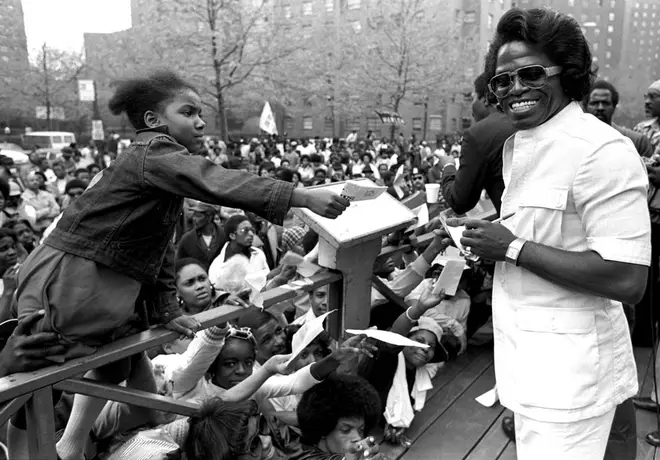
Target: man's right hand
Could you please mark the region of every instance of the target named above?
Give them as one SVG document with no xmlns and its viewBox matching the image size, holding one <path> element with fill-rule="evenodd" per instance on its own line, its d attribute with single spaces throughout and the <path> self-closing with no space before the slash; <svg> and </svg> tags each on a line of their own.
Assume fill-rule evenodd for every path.
<svg viewBox="0 0 660 460">
<path fill-rule="evenodd" d="M 36 322 L 42 319 L 45 315 L 45 311 L 41 310 L 33 313 L 20 320 L 0 353 L 0 377 L 18 372 L 25 372 L 45 367 L 53 364 L 53 361 L 46 359 L 51 356 L 64 355 L 68 348 L 61 343 L 57 333 L 49 332 L 43 332 L 30 335 L 30 331 Z"/>
<path fill-rule="evenodd" d="M 331 191 L 326 189 L 295 189 L 292 196 L 291 207 L 304 207 L 323 217 L 334 219 L 341 215 L 346 208 L 350 205 L 350 201 Z"/>
</svg>

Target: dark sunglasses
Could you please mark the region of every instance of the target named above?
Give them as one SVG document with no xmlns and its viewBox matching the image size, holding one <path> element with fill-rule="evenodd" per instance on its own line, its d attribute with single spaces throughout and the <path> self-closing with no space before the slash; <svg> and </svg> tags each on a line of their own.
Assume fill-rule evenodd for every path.
<svg viewBox="0 0 660 460">
<path fill-rule="evenodd" d="M 549 78 L 560 74 L 562 70 L 562 66 L 545 67 L 541 65 L 529 65 L 510 72 L 505 72 L 498 74 L 491 78 L 488 86 L 490 91 L 499 99 L 506 97 L 514 87 L 516 75 L 521 84 L 530 89 L 539 89 L 545 87 L 548 83 Z"/>
</svg>

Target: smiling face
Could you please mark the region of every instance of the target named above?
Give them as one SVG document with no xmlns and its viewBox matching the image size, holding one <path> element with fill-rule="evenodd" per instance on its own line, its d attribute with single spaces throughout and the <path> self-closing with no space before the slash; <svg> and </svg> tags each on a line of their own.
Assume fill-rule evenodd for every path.
<svg viewBox="0 0 660 460">
<path fill-rule="evenodd" d="M 203 147 L 203 136 L 206 123 L 202 120 L 202 105 L 200 96 L 190 88 L 179 92 L 160 110 L 149 121 L 149 111 L 144 115 L 147 120 L 147 124 L 152 127 L 163 124 L 167 126 L 169 133 L 177 142 L 185 147 L 189 152 L 194 153 Z"/>
<path fill-rule="evenodd" d="M 228 389 L 232 388 L 243 381 L 252 374 L 255 360 L 255 351 L 253 346 L 249 341 L 240 338 L 230 337 L 226 341 L 214 364 L 212 372 L 214 374 L 213 383 L 221 388 Z"/>
<path fill-rule="evenodd" d="M 210 281 L 206 272 L 200 265 L 192 264 L 183 267 L 179 272 L 176 279 L 176 284 L 177 292 L 179 297 L 190 312 L 197 313 L 203 310 L 210 305 L 212 298 L 212 290 Z"/>
<path fill-rule="evenodd" d="M 508 95 L 499 100 L 504 112 L 512 121 L 516 129 L 523 130 L 530 129 L 542 124 L 551 118 L 569 104 L 570 100 L 561 87 L 559 76 L 555 76 L 548 79 L 548 84 L 538 89 L 530 89 L 523 84 L 518 77 L 514 77 L 514 84 Z M 541 52 L 528 43 L 520 41 L 514 41 L 506 44 L 501 47 L 498 53 L 496 73 L 511 72 L 530 65 L 541 65 L 545 67 L 551 67 L 557 65 Z"/>
<path fill-rule="evenodd" d="M 610 90 L 606 89 L 602 89 L 595 89 L 590 93 L 586 109 L 587 112 L 593 115 L 600 120 L 611 126 L 612 119 L 615 109 L 612 99 L 612 94 Z"/>
<path fill-rule="evenodd" d="M 422 367 L 429 363 L 433 358 L 435 353 L 435 348 L 437 344 L 437 337 L 431 332 L 427 330 L 418 330 L 409 335 L 409 338 L 414 341 L 430 346 L 428 348 L 408 347 L 404 347 L 403 352 L 407 368 L 417 368 Z"/>
<path fill-rule="evenodd" d="M 286 333 L 283 327 L 275 320 L 271 320 L 253 332 L 257 343 L 257 361 L 262 364 L 274 355 L 286 353 Z"/>
</svg>

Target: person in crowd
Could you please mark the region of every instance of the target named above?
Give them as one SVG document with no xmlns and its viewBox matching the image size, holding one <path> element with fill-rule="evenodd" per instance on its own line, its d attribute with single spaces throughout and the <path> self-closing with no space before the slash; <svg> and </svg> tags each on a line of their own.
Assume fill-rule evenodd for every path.
<svg viewBox="0 0 660 460">
<path fill-rule="evenodd" d="M 308 390 L 304 393 L 296 411 L 301 431 L 301 440 L 303 444 L 303 451 L 291 460 L 344 460 L 380 459 L 379 450 L 373 439 L 369 436 L 377 424 L 382 410 L 381 401 L 377 392 L 367 381 L 357 376 L 337 374 Z"/>
<path fill-rule="evenodd" d="M 21 197 L 26 214 L 34 219 L 34 227 L 36 231 L 41 232 L 47 228 L 60 213 L 60 208 L 52 193 L 39 189 L 40 180 L 38 172 L 32 171 L 26 175 L 26 190 L 22 193 Z M 28 207 L 32 208 L 29 211 Z"/>
<path fill-rule="evenodd" d="M 412 171 L 412 185 L 413 191 L 418 192 L 418 191 L 425 192 L 425 188 L 426 178 L 424 172 L 415 166 Z"/>
<path fill-rule="evenodd" d="M 314 177 L 311 184 L 313 186 L 318 185 L 322 185 L 328 183 L 329 181 L 326 174 L 326 170 L 321 168 L 319 168 L 314 171 Z"/>
<path fill-rule="evenodd" d="M 0 228 L 0 275 L 2 279 L 0 286 L 0 322 L 9 319 L 13 316 L 11 309 L 17 282 L 17 274 L 20 268 L 19 259 L 18 243 L 16 239 L 15 234 L 12 230 L 4 228 Z"/>
<path fill-rule="evenodd" d="M 61 198 L 65 193 L 66 184 L 73 178 L 68 174 L 64 160 L 57 160 L 52 163 L 52 168 L 55 178 L 55 179 L 52 183 L 52 191 L 57 198 Z"/>
<path fill-rule="evenodd" d="M 518 460 L 549 458 L 603 460 L 616 406 L 637 393 L 637 376 L 628 327 L 622 303 L 636 304 L 644 293 L 649 262 L 650 228 L 646 202 L 648 178 L 632 144 L 617 131 L 584 112 L 579 104 L 588 94 L 593 80 L 591 51 L 577 21 L 566 15 L 547 9 L 510 10 L 501 18 L 486 60 L 489 88 L 518 132 L 504 144 L 503 171 L 505 186 L 501 211 L 503 221 L 496 223 L 473 219 L 448 221 L 450 225 L 466 224 L 460 243 L 475 255 L 498 262 L 493 287 L 493 322 L 495 334 L 495 370 L 499 397 L 503 405 L 514 411 Z M 605 354 L 593 352 L 604 347 L 613 352 Z"/>
<path fill-rule="evenodd" d="M 300 161 L 300 154 L 297 152 L 292 144 L 287 144 L 286 149 L 286 153 L 284 154 L 283 161 L 289 161 L 289 168 L 294 169 L 294 170 L 298 168 Z"/>
<path fill-rule="evenodd" d="M 276 168 L 274 164 L 272 162 L 268 161 L 264 161 L 259 165 L 258 174 L 259 176 L 264 177 L 274 177 L 275 172 Z"/>
<path fill-rule="evenodd" d="M 436 157 L 442 169 L 442 195 L 450 207 L 458 214 L 463 214 L 475 207 L 479 201 L 483 190 L 485 190 L 499 214 L 504 184 L 502 177 L 502 150 L 504 142 L 516 131 L 510 119 L 498 109 L 495 103 L 488 101 L 488 74 L 482 74 L 474 81 L 474 101 L 472 105 L 473 116 L 476 122 L 464 133 L 461 151 L 461 168 L 457 169 L 453 158 L 450 154 Z"/>
<path fill-rule="evenodd" d="M 302 188 L 304 187 L 304 183 L 302 181 L 302 176 L 300 172 L 298 171 L 293 171 L 292 182 L 293 186 L 296 188 Z"/>
<path fill-rule="evenodd" d="M 654 154 L 660 155 L 660 80 L 657 80 L 652 83 L 644 97 L 645 106 L 644 107 L 647 120 L 641 122 L 635 126 L 634 130 L 645 134 L 649 139 L 654 150 Z"/>
<path fill-rule="evenodd" d="M 4 226 L 5 224 L 14 220 L 15 219 L 15 215 L 8 213 L 7 210 L 6 205 L 9 200 L 10 188 L 10 183 L 3 179 L 0 179 L 0 226 Z"/>
<path fill-rule="evenodd" d="M 62 161 L 64 165 L 66 171 L 69 176 L 73 176 L 73 174 L 77 168 L 75 162 L 73 158 L 75 154 L 75 150 L 73 146 L 68 146 L 61 149 Z"/>
<path fill-rule="evenodd" d="M 213 261 L 219 254 L 226 242 L 226 238 L 224 228 L 216 224 L 213 219 L 216 213 L 216 207 L 202 202 L 195 202 L 190 209 L 192 216 L 192 221 L 193 229 L 183 235 L 177 246 L 176 255 L 176 259 L 187 258 L 193 258 L 201 262 L 204 266 L 209 267 Z"/>
<path fill-rule="evenodd" d="M 584 104 L 585 111 L 593 115 L 603 122 L 611 126 L 632 141 L 638 153 L 641 157 L 650 158 L 653 154 L 653 150 L 649 139 L 643 134 L 613 123 L 613 117 L 619 101 L 619 94 L 615 87 L 610 82 L 603 80 L 598 80 L 593 84 Z"/>
<path fill-rule="evenodd" d="M 312 164 L 308 155 L 302 155 L 300 161 L 300 167 L 298 168 L 298 172 L 300 176 L 300 180 L 303 184 L 307 185 L 311 184 L 314 177 L 314 168 Z"/>
<path fill-rule="evenodd" d="M 209 279 L 207 272 L 203 263 L 193 258 L 182 258 L 176 260 L 175 267 L 175 282 L 177 293 L 177 299 L 183 312 L 187 314 L 195 314 L 210 308 L 219 300 L 224 300 L 225 296 L 220 297 L 220 293 L 216 291 Z"/>
<path fill-rule="evenodd" d="M 101 168 L 98 164 L 94 163 L 91 164 L 87 166 L 88 176 L 90 180 L 94 178 L 101 170 Z"/>
<path fill-rule="evenodd" d="M 111 111 L 116 114 L 125 113 L 138 132 L 137 140 L 111 166 L 96 177 L 94 182 L 78 200 L 66 210 L 51 234 L 28 258 L 21 268 L 16 295 L 19 319 L 37 310 L 46 309 L 48 318 L 58 320 L 40 321 L 37 331 L 56 331 L 71 345 L 65 358 L 88 355 L 100 345 L 129 333 L 144 323 L 135 321 L 135 305 L 138 298 L 148 301 L 154 311 L 151 316 L 181 334 L 192 335 L 200 324 L 194 319 L 182 314 L 176 302 L 172 265 L 173 254 L 170 241 L 182 203 L 183 196 L 219 205 L 228 204 L 261 213 L 273 220 L 283 219 L 290 206 L 303 206 L 328 217 L 337 217 L 349 203 L 328 190 L 294 190 L 290 184 L 222 168 L 199 156 L 189 155 L 200 147 L 205 124 L 200 117 L 201 105 L 199 95 L 193 87 L 172 73 L 162 72 L 146 78 L 128 80 L 120 84 L 110 102 Z M 80 459 L 87 434 L 105 401 L 76 394 L 71 419 L 56 447 L 61 460 Z M 117 383 L 127 379 L 130 361 L 120 361 L 87 373 L 88 378 Z"/>
<path fill-rule="evenodd" d="M 30 223 L 27 219 L 18 219 L 20 220 L 10 222 L 3 226 L 13 231 L 16 237 L 17 243 L 21 245 L 26 252 L 25 256 L 33 251 L 38 245 L 39 241 L 35 232 Z"/>
<path fill-rule="evenodd" d="M 86 183 L 89 184 L 90 180 L 90 174 L 88 169 L 86 168 L 78 168 L 74 173 L 74 178 L 81 181 Z"/>
<path fill-rule="evenodd" d="M 439 304 L 444 299 L 444 291 L 434 294 L 432 285 L 427 286 L 414 306 L 410 307 L 396 319 L 390 330 L 420 343 L 423 347 L 393 347 L 381 342 L 373 359 L 363 360 L 360 364 L 359 375 L 365 377 L 376 390 L 385 404 L 384 415 L 386 423 L 385 438 L 388 442 L 396 443 L 407 442 L 403 437 L 406 429 L 411 425 L 415 413 L 424 407 L 426 399 L 427 385 L 437 372 L 437 363 L 450 360 L 456 357 L 458 350 L 443 338 L 443 330 L 434 319 L 425 315 L 427 311 Z M 401 400 L 398 395 L 412 395 L 412 398 Z"/>
<path fill-rule="evenodd" d="M 80 180 L 76 179 L 71 179 L 67 184 L 65 188 L 65 193 L 62 199 L 62 210 L 66 210 L 70 206 L 82 195 L 86 188 L 87 188 L 88 184 Z"/>
<path fill-rule="evenodd" d="M 329 289 L 328 285 L 324 285 L 312 290 L 309 295 L 310 307 L 306 313 L 293 321 L 292 325 L 301 326 L 310 321 L 328 312 L 328 295 Z"/>
</svg>

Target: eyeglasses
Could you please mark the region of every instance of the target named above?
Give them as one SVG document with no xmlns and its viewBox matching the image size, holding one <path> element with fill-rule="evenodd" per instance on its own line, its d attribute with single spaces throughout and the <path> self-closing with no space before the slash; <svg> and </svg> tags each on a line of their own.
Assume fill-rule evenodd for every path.
<svg viewBox="0 0 660 460">
<path fill-rule="evenodd" d="M 254 346 L 256 347 L 257 343 L 255 338 L 249 327 L 245 327 L 237 328 L 229 324 L 227 331 L 225 335 L 225 340 L 231 338 L 236 338 L 250 342 Z"/>
<path fill-rule="evenodd" d="M 560 74 L 562 70 L 562 66 L 545 67 L 541 65 L 530 65 L 518 69 L 514 71 L 501 73 L 494 76 L 489 83 L 489 90 L 499 99 L 506 97 L 514 86 L 515 82 L 514 77 L 517 76 L 521 84 L 530 89 L 539 89 L 545 87 L 548 83 L 549 78 Z"/>
<path fill-rule="evenodd" d="M 240 229 L 237 231 L 244 235 L 250 233 L 254 234 L 255 232 L 254 228 L 250 227 L 247 227 Z"/>
</svg>

